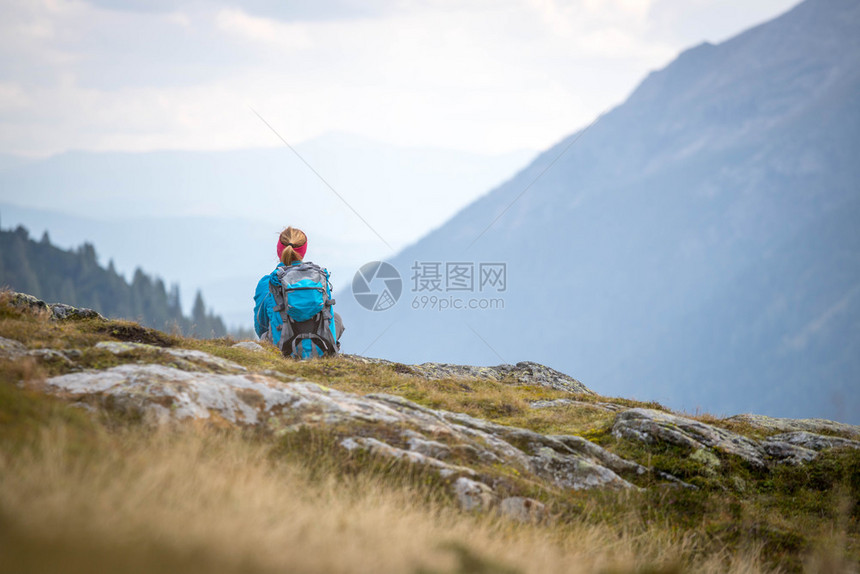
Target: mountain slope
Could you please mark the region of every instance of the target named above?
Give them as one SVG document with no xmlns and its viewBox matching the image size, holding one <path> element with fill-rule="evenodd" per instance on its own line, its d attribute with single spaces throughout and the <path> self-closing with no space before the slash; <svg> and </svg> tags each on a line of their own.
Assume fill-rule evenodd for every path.
<svg viewBox="0 0 860 574">
<path fill-rule="evenodd" d="M 393 260 L 407 282 L 406 303 L 378 314 L 356 308 L 344 339 L 349 348 L 401 360 L 442 360 L 460 362 L 536 361 L 579 373 L 587 384 L 604 392 L 664 401 L 677 408 L 703 408 L 721 413 L 752 410 L 784 416 L 826 416 L 859 421 L 860 342 L 855 334 L 860 301 L 853 294 L 860 281 L 856 208 L 860 183 L 860 39 L 860 4 L 844 0 L 808 0 L 783 16 L 716 46 L 705 44 L 684 52 L 674 63 L 646 78 L 625 103 L 605 115 L 577 141 L 573 133 L 505 184 L 473 203 L 437 230 Z M 410 277 L 413 261 L 503 261 L 508 265 L 508 289 L 502 294 L 505 310 L 434 313 L 411 309 Z"/>
</svg>

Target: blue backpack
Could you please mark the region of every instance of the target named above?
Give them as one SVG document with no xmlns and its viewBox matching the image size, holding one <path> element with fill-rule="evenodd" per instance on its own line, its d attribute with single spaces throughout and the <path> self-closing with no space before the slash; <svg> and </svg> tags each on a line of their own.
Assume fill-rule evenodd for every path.
<svg viewBox="0 0 860 574">
<path fill-rule="evenodd" d="M 305 359 L 337 354 L 339 350 L 332 307 L 336 302 L 331 297 L 331 288 L 328 271 L 310 262 L 303 262 L 295 265 L 285 266 L 277 268 L 277 284 L 271 280 L 268 286 L 276 304 L 274 310 L 279 313 L 283 321 L 280 338 L 278 345 L 283 355 L 299 359 Z"/>
</svg>

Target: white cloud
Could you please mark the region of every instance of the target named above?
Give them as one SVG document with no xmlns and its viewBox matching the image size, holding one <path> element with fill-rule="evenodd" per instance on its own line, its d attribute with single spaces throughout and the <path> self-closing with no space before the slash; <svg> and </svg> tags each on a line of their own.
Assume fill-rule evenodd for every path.
<svg viewBox="0 0 860 574">
<path fill-rule="evenodd" d="M 219 28 L 231 35 L 249 41 L 263 43 L 275 48 L 292 50 L 310 47 L 311 43 L 306 27 L 300 24 L 286 24 L 273 19 L 251 16 L 239 9 L 231 8 L 223 8 L 217 12 L 215 20 Z"/>
<path fill-rule="evenodd" d="M 625 30 L 615 27 L 607 27 L 588 32 L 579 37 L 576 43 L 579 53 L 583 56 L 588 56 L 598 58 L 630 58 L 632 54 L 638 54 L 642 60 L 657 62 L 664 62 L 670 60 L 677 50 L 672 46 L 661 42 L 648 42 Z"/>
<path fill-rule="evenodd" d="M 189 4 L 181 11 L 131 12 L 102 9 L 80 2 L 14 2 L 4 5 L 0 26 L 0 152 L 46 154 L 72 148 L 140 150 L 160 148 L 217 149 L 278 144 L 247 108 L 249 104 L 269 119 L 292 143 L 330 131 L 348 131 L 399 144 L 447 146 L 483 152 L 546 147 L 622 99 L 647 72 L 666 63 L 691 40 L 655 31 L 673 21 L 684 23 L 719 0 L 705 0 L 693 7 L 678 0 L 521 0 L 461 2 L 444 0 L 377 10 L 373 17 L 292 21 L 256 16 L 236 5 Z M 669 20 L 670 7 L 684 5 L 684 18 Z M 764 0 L 773 11 L 786 0 Z M 742 14 L 736 16 L 738 29 L 748 24 Z"/>
<path fill-rule="evenodd" d="M 18 110 L 25 109 L 28 105 L 28 96 L 21 86 L 15 83 L 0 83 L 0 109 L 13 110 Z"/>
</svg>

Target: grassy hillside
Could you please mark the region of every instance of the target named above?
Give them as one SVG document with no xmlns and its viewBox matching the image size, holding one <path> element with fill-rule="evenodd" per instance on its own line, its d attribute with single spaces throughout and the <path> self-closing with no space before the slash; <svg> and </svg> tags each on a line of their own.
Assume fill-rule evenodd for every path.
<svg viewBox="0 0 860 574">
<path fill-rule="evenodd" d="M 664 411 L 661 406 L 477 376 L 427 377 L 427 367 L 368 361 L 348 356 L 310 362 L 285 360 L 273 349 L 254 350 L 234 347 L 231 339 L 202 340 L 169 335 L 129 322 L 89 318 L 58 320 L 44 309 L 21 307 L 8 292 L 0 297 L 0 558 L 9 572 L 406 572 L 410 573 L 685 572 L 855 572 L 860 554 L 860 449 L 827 449 L 810 462 L 756 467 L 730 455 L 700 455 L 666 443 L 641 443 L 620 438 L 612 432 L 617 409 L 644 407 Z M 356 431 L 333 423 L 272 432 L 265 426 L 242 426 L 217 417 L 155 425 L 120 401 L 84 402 L 46 394 L 45 382 L 59 375 L 103 371 L 122 364 L 178 365 L 181 361 L 159 349 L 202 351 L 260 374 L 296 381 L 298 377 L 362 397 L 385 391 L 430 408 L 468 414 L 484 421 L 543 433 L 583 437 L 617 455 L 684 481 L 694 489 L 648 476 L 626 476 L 638 488 L 569 490 L 505 467 L 477 469 L 483 474 L 496 473 L 511 495 L 527 496 L 545 505 L 546 512 L 534 520 L 519 522 L 495 511 L 462 511 L 444 480 L 427 466 L 341 448 L 338 441 Z M 692 419 L 758 439 L 777 432 L 739 420 L 701 415 Z M 146 343 L 118 354 L 96 344 L 106 341 Z M 568 400 L 550 408 L 534 408 L 535 401 Z"/>
</svg>

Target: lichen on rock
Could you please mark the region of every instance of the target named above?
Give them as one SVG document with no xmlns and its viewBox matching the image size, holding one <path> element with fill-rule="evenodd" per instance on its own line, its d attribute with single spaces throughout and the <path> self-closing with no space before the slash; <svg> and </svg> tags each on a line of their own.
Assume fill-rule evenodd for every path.
<svg viewBox="0 0 860 574">
<path fill-rule="evenodd" d="M 619 413 L 612 428 L 615 437 L 635 440 L 651 444 L 663 442 L 690 449 L 691 459 L 699 461 L 707 468 L 719 466 L 719 460 L 713 452 L 737 456 L 756 468 L 764 468 L 773 463 L 799 464 L 815 459 L 819 451 L 834 448 L 860 448 L 860 442 L 842 438 L 798 431 L 775 435 L 760 441 L 752 439 L 728 430 L 693 419 L 650 409 L 635 408 Z"/>
<path fill-rule="evenodd" d="M 748 413 L 731 416 L 726 421 L 746 424 L 752 427 L 766 432 L 779 433 L 785 433 L 799 431 L 806 431 L 819 434 L 844 434 L 860 440 L 860 426 L 823 419 L 812 418 L 798 419 L 780 418 Z"/>
<path fill-rule="evenodd" d="M 178 348 L 165 348 L 142 343 L 107 341 L 95 344 L 95 348 L 102 349 L 118 355 L 128 354 L 137 351 L 144 351 L 169 357 L 180 368 L 187 370 L 197 370 L 204 368 L 217 372 L 238 373 L 248 372 L 246 368 L 238 364 L 202 351 Z"/>
<path fill-rule="evenodd" d="M 12 307 L 38 313 L 42 312 L 49 313 L 52 319 L 57 320 L 67 320 L 94 319 L 105 320 L 105 318 L 97 312 L 91 309 L 83 308 L 78 308 L 62 303 L 49 304 L 31 295 L 23 293 L 12 293 L 11 298 L 9 303 Z"/>
</svg>

